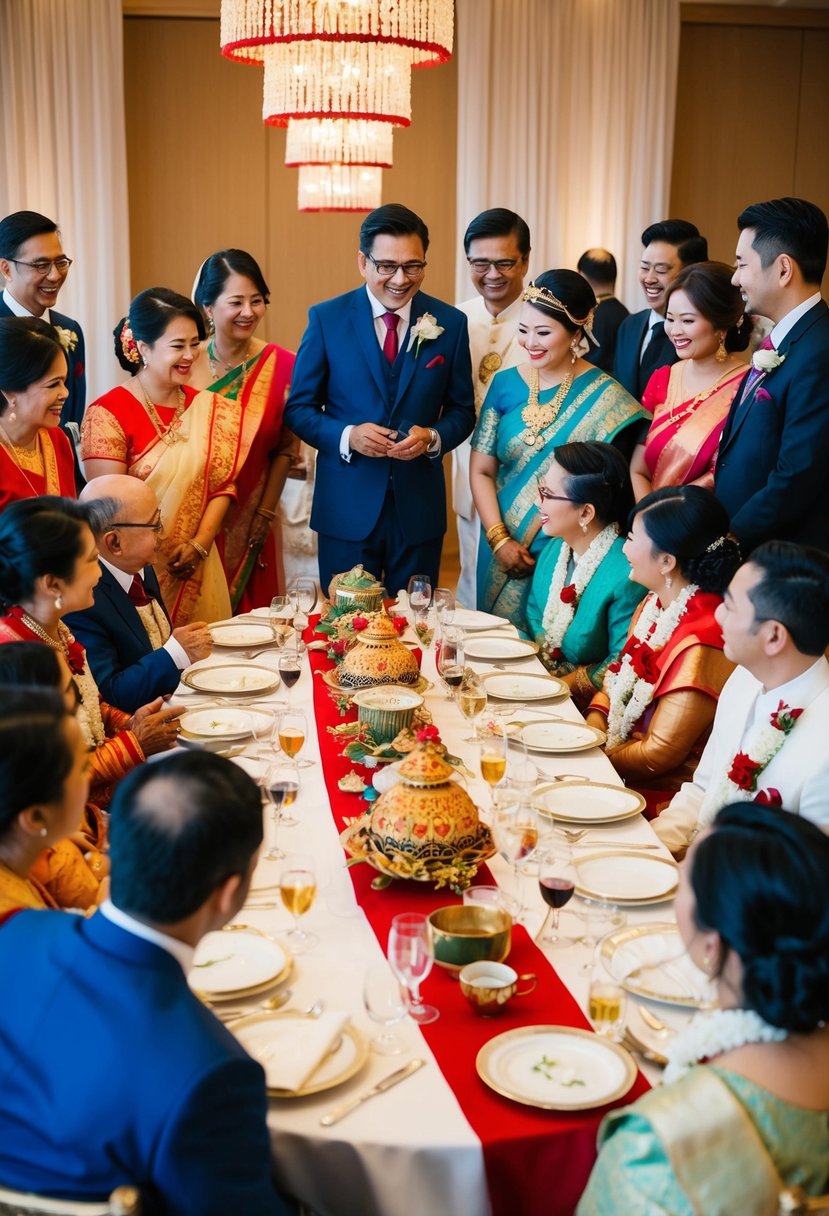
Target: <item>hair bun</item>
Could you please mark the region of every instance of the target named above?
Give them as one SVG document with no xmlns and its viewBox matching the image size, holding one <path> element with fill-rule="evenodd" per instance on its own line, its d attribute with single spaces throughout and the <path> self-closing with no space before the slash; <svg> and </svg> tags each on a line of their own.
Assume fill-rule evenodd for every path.
<svg viewBox="0 0 829 1216">
<path fill-rule="evenodd" d="M 773 954 L 743 959 L 743 993 L 747 1005 L 755 1010 L 769 1023 L 793 1033 L 808 1034 L 829 1019 L 829 943 L 807 943 L 778 940 Z"/>
</svg>

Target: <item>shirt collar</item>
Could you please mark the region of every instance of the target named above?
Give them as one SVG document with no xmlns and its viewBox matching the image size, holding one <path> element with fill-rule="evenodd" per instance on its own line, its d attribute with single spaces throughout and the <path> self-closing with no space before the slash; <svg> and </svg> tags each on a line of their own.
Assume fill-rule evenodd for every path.
<svg viewBox="0 0 829 1216">
<path fill-rule="evenodd" d="M 3 300 L 13 315 L 20 317 L 33 317 L 34 315 L 20 304 L 10 292 L 7 287 L 3 291 Z M 42 315 L 41 319 L 51 324 L 50 310 L 46 309 Z"/>
<path fill-rule="evenodd" d="M 790 681 L 769 690 L 761 689 L 757 702 L 757 709 L 762 714 L 770 714 L 775 711 L 781 699 L 789 708 L 804 708 L 814 697 L 813 685 L 818 677 L 822 677 L 826 664 L 825 656 L 820 656 L 811 666 Z"/>
<path fill-rule="evenodd" d="M 375 297 L 366 283 L 365 291 L 366 290 L 372 311 L 372 316 L 375 321 L 384 315 L 387 311 L 395 311 L 398 317 L 403 319 L 406 327 L 410 325 L 411 310 L 413 297 L 407 301 L 407 303 L 397 310 L 392 310 L 388 309 Z"/>
<path fill-rule="evenodd" d="M 664 325 L 665 317 L 657 311 L 651 308 L 648 320 L 648 327 L 649 331 L 653 329 L 655 325 L 660 324 Z"/>
<path fill-rule="evenodd" d="M 109 898 L 101 903 L 99 911 L 105 918 L 125 931 L 153 944 L 164 950 L 178 961 L 185 975 L 191 970 L 195 949 L 190 945 L 167 935 L 128 914 L 113 904 Z"/>
<path fill-rule="evenodd" d="M 820 291 L 818 291 L 793 309 L 774 326 L 769 335 L 775 349 L 778 349 L 781 343 L 802 316 L 819 302 L 821 298 Z"/>
<path fill-rule="evenodd" d="M 134 576 L 119 569 L 104 559 L 99 555 L 99 563 L 108 570 L 124 592 L 129 592 Z M 143 579 L 139 572 L 139 578 Z"/>
</svg>

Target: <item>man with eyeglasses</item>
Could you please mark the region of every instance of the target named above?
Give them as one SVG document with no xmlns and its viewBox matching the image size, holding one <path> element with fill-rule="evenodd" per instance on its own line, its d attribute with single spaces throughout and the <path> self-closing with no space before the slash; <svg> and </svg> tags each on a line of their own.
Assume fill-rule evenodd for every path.
<svg viewBox="0 0 829 1216">
<path fill-rule="evenodd" d="M 57 223 L 34 211 L 18 211 L 0 220 L 0 272 L 6 282 L 0 301 L 0 317 L 14 316 L 42 318 L 56 329 L 68 363 L 67 387 L 68 396 L 61 410 L 61 425 L 75 445 L 78 440 L 86 402 L 85 359 L 84 335 L 77 321 L 57 311 L 55 305 L 73 260 L 64 254 Z"/>
<path fill-rule="evenodd" d="M 89 665 L 104 700 L 129 713 L 161 696 L 168 696 L 178 687 L 181 671 L 212 652 L 211 637 L 206 622 L 193 622 L 172 630 L 152 566 L 163 525 L 154 489 L 139 479 L 118 473 L 93 479 L 81 492 L 81 502 L 112 498 L 118 503 L 114 518 L 97 539 L 102 575 L 94 590 L 94 606 L 66 616 L 66 624 L 86 649 Z"/>
<path fill-rule="evenodd" d="M 504 208 L 494 208 L 481 213 L 471 221 L 464 236 L 464 247 L 472 282 L 477 294 L 459 305 L 468 320 L 476 414 L 480 412 L 495 371 L 518 365 L 524 355 L 516 340 L 522 304 L 521 299 L 530 251 L 530 229 L 517 213 Z M 467 607 L 476 608 L 476 570 L 481 525 L 474 505 L 469 480 L 470 444 L 467 439 L 452 453 L 452 500 L 456 518 L 461 566 L 457 592 L 457 599 Z"/>
<path fill-rule="evenodd" d="M 320 583 L 327 590 L 333 575 L 361 563 L 384 582 L 391 593 L 406 587 L 412 573 L 428 573 L 436 586 L 446 522 L 445 489 L 441 457 L 469 435 L 475 423 L 466 319 L 458 310 L 421 292 L 430 234 L 420 217 L 401 204 L 387 204 L 368 214 L 361 227 L 357 266 L 366 286 L 313 307 L 298 352 L 285 417 L 285 424 L 318 452 L 316 482 L 310 524 L 319 536 Z"/>
</svg>

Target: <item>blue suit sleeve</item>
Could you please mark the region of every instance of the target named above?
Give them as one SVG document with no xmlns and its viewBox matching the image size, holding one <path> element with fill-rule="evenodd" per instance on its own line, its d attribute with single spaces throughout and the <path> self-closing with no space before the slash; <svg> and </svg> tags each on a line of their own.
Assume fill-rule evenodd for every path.
<svg viewBox="0 0 829 1216">
<path fill-rule="evenodd" d="M 308 325 L 301 340 L 293 370 L 291 387 L 284 415 L 285 425 L 309 445 L 331 456 L 339 454 L 339 444 L 344 424 L 327 417 L 324 411 L 328 393 L 329 365 L 324 334 L 318 311 L 315 307 L 310 309 Z"/>
<path fill-rule="evenodd" d="M 93 608 L 82 613 L 69 614 L 65 622 L 86 651 L 90 669 L 104 701 L 128 713 L 134 713 L 137 709 L 158 697 L 174 692 L 180 681 L 180 672 L 168 651 L 161 649 L 149 652 L 138 661 L 125 667 L 116 640 Z"/>
<path fill-rule="evenodd" d="M 440 417 L 434 427 L 441 439 L 441 455 L 451 451 L 471 435 L 475 425 L 474 393 L 468 333 L 468 324 L 465 314 L 460 314 L 451 361 L 451 376 L 444 396 Z"/>
</svg>

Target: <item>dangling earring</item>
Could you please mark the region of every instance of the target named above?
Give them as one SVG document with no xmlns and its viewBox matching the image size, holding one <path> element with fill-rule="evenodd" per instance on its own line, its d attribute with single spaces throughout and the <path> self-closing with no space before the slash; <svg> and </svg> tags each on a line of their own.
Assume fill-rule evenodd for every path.
<svg viewBox="0 0 829 1216">
<path fill-rule="evenodd" d="M 578 357 L 578 352 L 579 342 L 575 338 L 570 342 L 571 360 L 571 366 L 574 365 Z"/>
<path fill-rule="evenodd" d="M 719 345 L 714 358 L 720 363 L 726 362 L 728 356 L 725 345 L 725 334 L 721 334 Z"/>
<path fill-rule="evenodd" d="M 214 320 L 212 314 L 208 314 L 207 319 L 207 329 L 208 337 L 211 338 L 215 335 L 215 325 Z"/>
<path fill-rule="evenodd" d="M 588 529 L 588 524 L 583 520 L 579 520 L 580 527 L 583 534 L 587 534 L 586 533 Z"/>
<path fill-rule="evenodd" d="M 63 605 L 62 595 L 59 594 L 55 600 L 55 608 L 58 612 L 62 611 Z"/>
<path fill-rule="evenodd" d="M 669 590 L 672 586 L 672 578 L 670 574 L 666 574 L 664 579 L 665 583 L 665 587 Z"/>
</svg>

